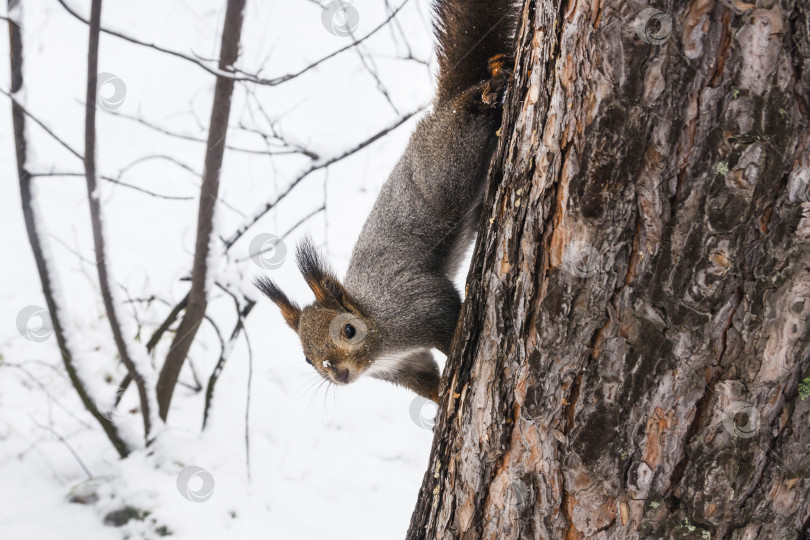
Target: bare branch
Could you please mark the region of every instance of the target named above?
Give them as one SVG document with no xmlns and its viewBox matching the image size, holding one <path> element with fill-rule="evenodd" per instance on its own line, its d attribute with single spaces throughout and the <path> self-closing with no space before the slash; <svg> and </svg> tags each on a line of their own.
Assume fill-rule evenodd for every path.
<svg viewBox="0 0 810 540">
<path fill-rule="evenodd" d="M 236 68 L 231 64 L 224 65 L 220 63 L 219 68 L 212 68 L 199 58 L 150 43 L 144 42 L 120 32 L 104 28 L 100 30 L 108 34 L 145 47 L 183 59 L 222 79 L 229 79 L 233 81 L 248 82 L 268 86 L 275 86 L 298 77 L 330 59 L 340 54 L 371 37 L 390 22 L 410 0 L 404 0 L 401 4 L 383 21 L 368 33 L 356 41 L 325 56 L 311 63 L 299 71 L 270 79 L 265 79 Z M 72 16 L 88 25 L 88 21 L 71 8 L 64 0 L 57 0 Z"/>
<path fill-rule="evenodd" d="M 113 296 L 110 277 L 107 265 L 106 252 L 100 196 L 97 185 L 96 157 L 96 133 L 95 128 L 99 40 L 102 0 L 93 0 L 91 7 L 88 60 L 87 93 L 85 123 L 85 168 L 88 197 L 100 291 L 115 343 L 121 359 L 138 388 L 144 427 L 144 437 L 148 445 L 151 427 L 151 414 L 149 390 L 146 384 L 145 374 L 138 372 L 145 366 L 136 364 L 122 330 L 121 322 Z"/>
<path fill-rule="evenodd" d="M 23 89 L 23 45 L 21 32 L 17 25 L 9 22 L 10 45 L 11 90 L 7 95 L 12 98 L 12 116 L 19 183 L 25 225 L 54 332 L 64 365 L 71 382 L 84 406 L 100 425 L 120 456 L 125 458 L 129 453 L 129 448 L 120 436 L 114 424 L 100 412 L 88 393 L 85 385 L 76 371 L 74 358 L 65 333 L 61 309 L 59 304 L 62 300 L 56 285 L 56 274 L 45 254 L 37 212 L 31 186 L 32 180 L 25 166 L 27 158 L 27 142 L 25 138 L 25 120 L 27 115 L 23 107 L 14 96 Z"/>
<path fill-rule="evenodd" d="M 66 439 L 53 429 L 52 426 L 48 426 L 38 423 L 29 413 L 29 417 L 34 424 L 43 429 L 51 433 L 58 441 L 64 445 L 77 462 L 89 479 L 93 479 L 94 477 L 75 449 L 68 443 Z"/>
<path fill-rule="evenodd" d="M 327 167 L 356 153 L 395 129 L 404 123 L 425 107 L 421 107 L 403 116 L 391 125 L 385 128 L 351 148 L 339 154 L 323 160 L 317 161 L 298 175 L 283 192 L 254 211 L 251 215 L 225 242 L 226 249 L 230 248 L 237 241 L 262 217 L 284 199 L 301 181 L 314 172 Z"/>
<path fill-rule="evenodd" d="M 192 142 L 207 143 L 207 139 L 185 134 L 170 130 L 140 117 L 124 113 L 119 111 L 105 110 L 106 113 L 112 116 L 126 119 L 137 123 L 155 131 L 171 137 Z M 303 154 L 309 157 L 315 154 L 305 149 L 301 149 L 297 148 L 289 150 L 272 151 L 264 149 L 251 149 L 226 145 L 225 148 L 231 151 L 248 154 L 257 155 L 282 155 Z"/>
<path fill-rule="evenodd" d="M 100 178 L 108 182 L 136 191 L 140 192 L 153 197 L 168 200 L 193 200 L 195 197 L 187 196 L 176 196 L 160 194 L 144 188 L 104 175 L 100 176 Z M 84 177 L 86 173 L 70 172 L 39 172 L 31 173 L 31 177 Z"/>
<path fill-rule="evenodd" d="M 160 374 L 157 387 L 159 411 L 162 420 L 166 419 L 179 374 L 207 308 L 208 259 L 213 235 L 213 219 L 218 193 L 234 84 L 234 80 L 226 77 L 217 77 L 211 115 L 203 181 L 201 187 L 191 288 L 188 297 L 188 304 Z M 233 65 L 238 58 L 245 0 L 228 0 L 222 34 L 219 65 L 221 70 Z"/>
<path fill-rule="evenodd" d="M 84 156 L 65 141 L 54 133 L 51 129 L 36 117 L 29 112 L 28 109 L 19 102 L 14 95 L 15 91 L 12 83 L 11 93 L 1 88 L 0 87 L 0 92 L 11 99 L 13 106 L 17 107 L 23 115 L 31 119 L 36 124 L 42 128 L 47 134 L 64 148 L 80 160 L 84 161 Z"/>
<path fill-rule="evenodd" d="M 246 305 L 240 310 L 239 300 L 234 296 L 234 300 L 236 307 L 237 321 L 212 373 L 210 375 L 206 391 L 202 428 L 205 429 L 216 383 L 239 336 L 244 327 L 244 320 L 253 308 L 256 302 L 252 300 L 248 300 Z"/>
</svg>

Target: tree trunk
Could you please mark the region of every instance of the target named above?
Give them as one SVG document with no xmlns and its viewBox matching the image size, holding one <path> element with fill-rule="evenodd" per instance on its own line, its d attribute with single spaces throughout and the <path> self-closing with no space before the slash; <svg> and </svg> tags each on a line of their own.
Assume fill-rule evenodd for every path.
<svg viewBox="0 0 810 540">
<path fill-rule="evenodd" d="M 407 538 L 704 538 L 775 539 L 804 537 L 810 521 L 810 429 L 810 358 L 810 133 L 807 128 L 810 76 L 810 7 L 804 0 L 666 2 L 657 10 L 630 3 L 527 1 L 522 14 L 514 85 L 510 90 L 469 278 L 467 299 L 444 375 L 435 440 Z"/>
</svg>

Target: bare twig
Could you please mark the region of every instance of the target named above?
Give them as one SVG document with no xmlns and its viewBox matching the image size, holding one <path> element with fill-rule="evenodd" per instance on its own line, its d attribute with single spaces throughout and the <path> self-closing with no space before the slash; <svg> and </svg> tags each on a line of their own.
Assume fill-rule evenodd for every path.
<svg viewBox="0 0 810 540">
<path fill-rule="evenodd" d="M 0 92 L 11 99 L 13 106 L 17 107 L 23 115 L 31 119 L 36 124 L 42 128 L 47 134 L 69 152 L 82 161 L 84 160 L 84 156 L 65 141 L 54 133 L 51 129 L 36 117 L 29 112 L 28 109 L 19 102 L 14 95 L 16 91 L 12 83 L 11 93 L 1 88 L 0 87 Z"/>
<path fill-rule="evenodd" d="M 246 465 L 247 479 L 251 479 L 250 441 L 249 420 L 251 397 L 251 392 L 253 373 L 253 356 L 251 344 L 246 328 L 244 332 L 246 346 L 248 353 L 248 375 L 246 383 L 245 425 L 245 441 Z M 243 320 L 249 312 L 247 312 L 239 318 Z"/>
<path fill-rule="evenodd" d="M 325 202 L 322 206 L 314 210 L 300 219 L 294 224 L 290 228 L 281 238 L 282 239 L 288 235 L 292 231 L 316 215 L 326 210 Z M 275 248 L 274 246 L 270 246 L 265 249 L 249 255 L 245 257 L 237 259 L 233 262 L 243 262 L 253 257 L 261 255 Z"/>
<path fill-rule="evenodd" d="M 77 462 L 89 479 L 93 479 L 94 477 L 89 469 L 75 450 L 68 442 L 68 441 L 51 427 L 41 424 L 34 419 L 29 413 L 29 417 L 34 424 L 41 428 L 46 430 L 52 434 L 58 441 L 64 445 Z"/>
<path fill-rule="evenodd" d="M 3 366 L 14 368 L 20 371 L 30 379 L 32 383 L 39 387 L 48 398 L 68 415 L 85 428 L 92 429 L 91 425 L 77 417 L 74 413 L 60 402 L 39 379 L 39 378 L 29 371 L 22 363 L 0 362 L 0 367 L 5 367 Z"/>
<path fill-rule="evenodd" d="M 170 130 L 138 116 L 132 115 L 118 111 L 106 110 L 105 112 L 112 116 L 125 119 L 139 124 L 159 133 L 175 138 L 192 142 L 203 143 L 207 143 L 208 139 L 185 134 Z M 254 155 L 280 155 L 303 154 L 309 157 L 314 154 L 308 150 L 295 148 L 288 150 L 282 150 L 252 149 L 227 145 L 224 147 L 230 151 Z"/>
<path fill-rule="evenodd" d="M 299 174 L 288 186 L 283 192 L 254 211 L 248 219 L 229 237 L 225 241 L 226 249 L 230 248 L 237 241 L 262 217 L 279 203 L 304 179 L 314 172 L 325 168 L 358 152 L 398 127 L 404 123 L 425 107 L 421 107 L 403 116 L 391 125 L 381 130 L 365 140 L 337 155 L 315 162 Z"/>
<path fill-rule="evenodd" d="M 233 347 L 244 327 L 244 320 L 249 314 L 256 302 L 252 300 L 248 300 L 246 305 L 240 311 L 239 300 L 234 295 L 234 301 L 236 305 L 237 321 L 212 373 L 210 375 L 206 391 L 205 403 L 203 417 L 202 428 L 205 429 L 207 422 L 216 384 Z"/>
<path fill-rule="evenodd" d="M 194 198 L 190 196 L 174 196 L 157 193 L 152 191 L 105 175 L 101 175 L 100 178 L 111 183 L 136 191 L 140 192 L 153 197 L 169 200 L 193 200 Z M 31 177 L 83 177 L 87 175 L 85 173 L 71 172 L 55 172 L 41 172 L 31 173 Z"/>
<path fill-rule="evenodd" d="M 198 57 L 165 48 L 152 43 L 144 42 L 118 31 L 102 28 L 103 32 L 141 46 L 145 47 L 183 59 L 222 79 L 228 79 L 235 81 L 248 82 L 261 85 L 275 86 L 296 78 L 334 57 L 355 46 L 355 43 L 350 44 L 331 53 L 311 63 L 298 71 L 270 79 L 262 78 L 238 69 L 231 64 L 224 65 L 220 63 L 219 68 L 214 68 L 208 65 Z M 356 43 L 361 43 L 375 34 L 389 23 L 410 0 L 405 0 L 384 20 L 368 33 L 356 41 Z M 84 23 L 88 24 L 87 20 L 70 7 L 64 0 L 57 0 L 72 16 Z"/>
</svg>

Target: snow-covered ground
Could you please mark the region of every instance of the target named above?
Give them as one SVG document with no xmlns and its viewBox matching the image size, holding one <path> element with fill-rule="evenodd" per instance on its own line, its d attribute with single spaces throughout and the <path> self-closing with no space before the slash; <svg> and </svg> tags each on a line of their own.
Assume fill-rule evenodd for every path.
<svg viewBox="0 0 810 540">
<path fill-rule="evenodd" d="M 70 386 L 54 339 L 29 340 L 17 330 L 17 317 L 28 306 L 45 306 L 23 222 L 15 165 L 9 100 L 0 95 L 0 243 L 3 252 L 0 279 L 0 538 L 14 540 L 153 538 L 170 532 L 173 538 L 385 539 L 403 538 L 428 459 L 432 431 L 411 416 L 414 395 L 386 383 L 362 379 L 349 387 L 327 390 L 304 360 L 298 341 L 269 302 L 262 299 L 246 321 L 253 358 L 248 421 L 250 467 L 246 463 L 246 416 L 250 357 L 244 336 L 240 337 L 219 382 L 208 427 L 200 431 L 205 392 L 178 385 L 168 424 L 149 451 L 141 449 L 122 461 Z M 269 117 L 287 138 L 325 157 L 340 153 L 429 102 L 432 91 L 432 44 L 428 0 L 408 0 L 393 24 L 362 43 L 368 59 L 350 50 L 293 80 L 272 88 L 237 84 L 228 143 L 235 147 L 265 150 L 264 140 L 249 129 L 270 132 Z M 131 326 L 139 324 L 141 345 L 186 291 L 193 251 L 199 180 L 206 145 L 165 135 L 135 121 L 101 111 L 98 117 L 100 171 L 145 189 L 188 200 L 161 199 L 105 182 L 102 189 L 111 267 Z M 415 117 L 358 154 L 307 177 L 284 202 L 255 225 L 231 251 L 226 279 L 243 281 L 245 289 L 253 276 L 266 271 L 300 302 L 312 298 L 290 256 L 296 240 L 308 232 L 327 252 L 338 273 L 345 270 L 353 243 L 383 181 L 406 144 Z M 102 407 L 110 403 L 125 369 L 119 364 L 98 291 L 85 184 L 80 176 L 48 176 L 35 179 L 43 220 L 48 229 L 49 257 L 58 273 L 78 363 Z M 74 148 L 83 151 L 87 26 L 70 16 L 56 0 L 23 0 L 26 100 L 28 108 Z M 99 71 L 119 77 L 126 95 L 115 113 L 138 117 L 170 131 L 205 138 L 213 92 L 214 77 L 189 62 L 103 34 Z M 324 28 L 321 6 L 312 0 L 248 0 L 239 68 L 271 77 L 293 72 L 350 42 Z M 218 53 L 225 0 L 104 0 L 102 25 L 189 55 L 213 59 Z M 311 160 L 299 155 L 263 155 L 228 150 L 223 169 L 217 231 L 227 238 L 255 209 L 281 192 Z M 82 163 L 29 121 L 31 169 L 36 172 L 82 173 Z M 285 242 L 290 254 L 278 269 L 262 270 L 247 257 L 251 240 L 261 233 L 281 234 L 325 202 L 327 209 L 297 228 Z M 204 385 L 218 357 L 219 341 L 206 322 L 189 356 Z M 390 12 L 382 0 L 356 0 L 359 37 L 374 29 Z M 137 401 L 131 388 L 114 416 L 130 442 L 140 448 L 141 416 L 123 413 Z M 233 301 L 215 290 L 208 312 L 227 338 L 234 324 Z M 0 39 L 0 86 L 9 90 L 8 38 Z M 136 516 L 121 527 L 103 523 L 106 515 L 129 508 Z M 89 12 L 89 0 L 64 0 L 85 17 Z M 171 339 L 165 338 L 152 359 L 161 363 Z M 180 383 L 194 385 L 187 362 Z M 403 0 L 387 0 L 392 9 Z"/>
</svg>

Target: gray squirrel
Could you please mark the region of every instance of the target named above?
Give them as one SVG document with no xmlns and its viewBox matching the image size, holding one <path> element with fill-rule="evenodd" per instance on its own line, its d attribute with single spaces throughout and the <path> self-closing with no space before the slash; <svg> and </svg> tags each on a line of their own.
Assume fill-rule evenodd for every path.
<svg viewBox="0 0 810 540">
<path fill-rule="evenodd" d="M 295 256 L 301 273 L 315 296 L 315 302 L 303 309 L 289 299 L 273 281 L 266 277 L 256 278 L 256 286 L 279 307 L 286 322 L 299 335 L 306 359 L 322 376 L 338 384 L 350 384 L 363 374 L 407 387 L 419 395 L 438 403 L 440 372 L 430 351 L 432 347 L 448 355 L 461 307 L 461 297 L 452 281 L 473 238 L 480 218 L 484 185 L 502 114 L 501 100 L 511 73 L 514 8 L 510 0 L 434 0 L 439 76 L 432 111 L 419 122 L 405 151 L 382 188 L 354 248 L 344 282 L 340 281 L 308 239 L 300 243 Z"/>
</svg>

